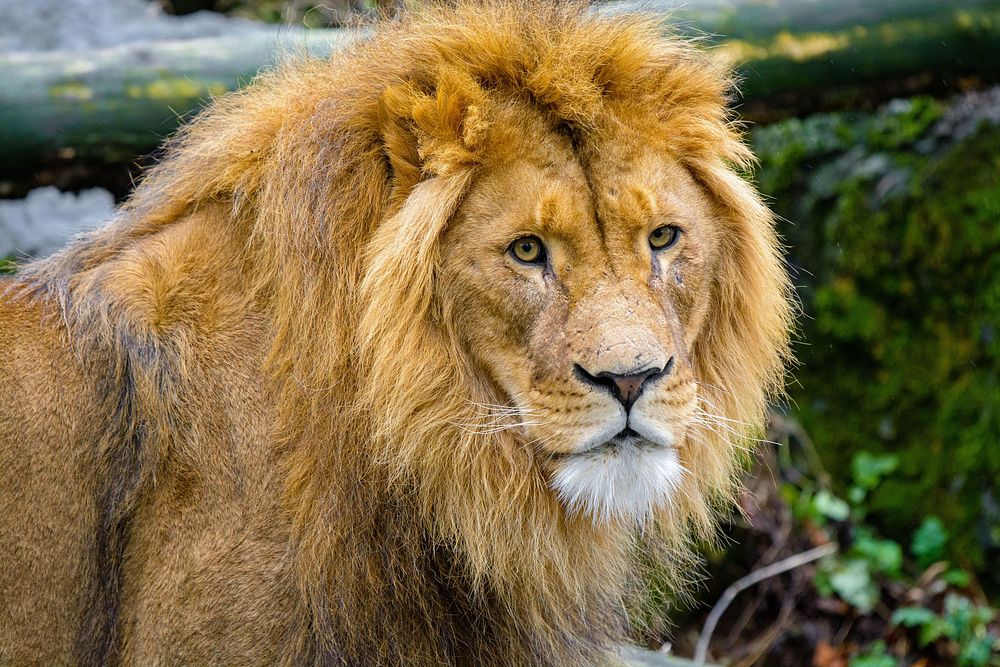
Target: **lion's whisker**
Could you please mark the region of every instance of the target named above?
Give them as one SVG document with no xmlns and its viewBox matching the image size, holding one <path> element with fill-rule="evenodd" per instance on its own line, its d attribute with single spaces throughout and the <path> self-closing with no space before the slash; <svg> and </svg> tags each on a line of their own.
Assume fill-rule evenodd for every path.
<svg viewBox="0 0 1000 667">
<path fill-rule="evenodd" d="M 752 453 L 752 449 L 733 440 L 734 439 L 716 431 L 711 424 L 695 420 L 692 423 L 705 429 L 718 437 L 730 447 L 748 454 Z M 709 441 L 705 434 L 697 430 L 688 431 L 688 434 L 694 441 L 707 447 L 712 447 L 713 443 Z M 739 440 L 745 438 L 745 436 L 739 436 Z"/>
<path fill-rule="evenodd" d="M 726 417 L 718 414 L 708 412 L 700 408 L 695 408 L 696 413 L 717 420 L 743 426 L 751 426 L 749 422 Z"/>
</svg>

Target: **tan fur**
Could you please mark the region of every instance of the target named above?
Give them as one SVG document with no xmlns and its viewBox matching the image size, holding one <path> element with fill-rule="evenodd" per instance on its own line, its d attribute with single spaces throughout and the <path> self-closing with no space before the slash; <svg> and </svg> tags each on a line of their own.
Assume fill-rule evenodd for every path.
<svg viewBox="0 0 1000 667">
<path fill-rule="evenodd" d="M 770 216 L 750 186 L 734 172 L 752 160 L 725 113 L 726 77 L 686 43 L 662 35 L 656 21 L 636 16 L 601 17 L 579 7 L 485 2 L 428 8 L 377 28 L 374 36 L 325 61 L 297 61 L 258 78 L 247 90 L 218 100 L 176 139 L 112 224 L 8 281 L 0 309 L 0 559 L 0 663 L 243 664 L 579 664 L 609 651 L 641 617 L 653 563 L 679 584 L 689 577 L 688 538 L 710 536 L 715 511 L 730 502 L 739 455 L 760 429 L 767 396 L 780 389 L 790 321 L 788 289 Z M 643 520 L 575 511 L 553 493 L 552 477 L 580 447 L 580 434 L 616 409 L 608 394 L 581 381 L 573 366 L 616 371 L 654 357 L 674 364 L 642 400 L 650 419 L 671 432 L 685 473 L 675 494 Z M 550 244 L 551 271 L 546 275 L 512 261 L 505 246 L 527 232 Z M 644 239 L 660 223 L 684 228 L 678 247 L 653 258 Z"/>
</svg>

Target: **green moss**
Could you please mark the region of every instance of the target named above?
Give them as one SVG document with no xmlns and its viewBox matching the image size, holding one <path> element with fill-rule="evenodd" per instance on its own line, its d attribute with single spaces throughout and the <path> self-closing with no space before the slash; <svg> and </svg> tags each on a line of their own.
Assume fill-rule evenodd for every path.
<svg viewBox="0 0 1000 667">
<path fill-rule="evenodd" d="M 959 142 L 934 131 L 943 109 L 936 101 L 918 99 L 894 104 L 876 114 L 827 114 L 762 128 L 752 137 L 762 163 L 758 181 L 778 214 L 787 219 L 781 230 L 791 245 L 790 259 L 806 313 L 797 355 L 802 363 L 791 391 L 798 413 L 836 477 L 846 481 L 852 455 L 863 450 L 891 451 L 899 455 L 899 471 L 871 493 L 872 516 L 889 535 L 908 536 L 928 514 L 942 517 L 952 534 L 953 556 L 969 563 L 1000 586 L 1000 224 L 1000 127 L 986 124 Z"/>
<path fill-rule="evenodd" d="M 85 84 L 73 81 L 69 81 L 61 84 L 51 86 L 48 93 L 54 98 L 72 101 L 87 101 L 93 99 L 94 95 L 94 90 Z"/>
</svg>

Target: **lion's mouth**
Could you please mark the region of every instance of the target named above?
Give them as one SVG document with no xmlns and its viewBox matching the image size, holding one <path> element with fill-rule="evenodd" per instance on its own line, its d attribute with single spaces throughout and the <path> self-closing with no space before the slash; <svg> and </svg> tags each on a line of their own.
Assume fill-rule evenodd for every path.
<svg viewBox="0 0 1000 667">
<path fill-rule="evenodd" d="M 641 436 L 635 431 L 629 427 L 626 427 L 612 438 L 609 442 L 620 441 L 624 441 L 630 438 L 641 438 Z"/>
<path fill-rule="evenodd" d="M 663 446 L 648 439 L 629 427 L 626 427 L 606 442 L 601 443 L 582 451 L 561 453 L 555 456 L 558 458 L 589 457 L 604 456 L 612 456 L 626 450 L 657 450 Z"/>
</svg>

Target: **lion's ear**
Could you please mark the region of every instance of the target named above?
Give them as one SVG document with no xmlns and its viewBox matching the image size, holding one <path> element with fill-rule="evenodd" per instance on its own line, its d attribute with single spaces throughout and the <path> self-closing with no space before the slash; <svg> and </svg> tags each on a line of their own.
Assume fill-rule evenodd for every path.
<svg viewBox="0 0 1000 667">
<path fill-rule="evenodd" d="M 483 112 L 485 93 L 476 81 L 467 73 L 454 68 L 442 66 L 433 85 L 425 88 L 412 84 L 401 84 L 388 87 L 379 99 L 378 118 L 386 153 L 393 170 L 394 192 L 408 193 L 423 177 L 448 174 L 476 163 L 477 149 L 487 127 Z"/>
<path fill-rule="evenodd" d="M 388 87 L 383 93 L 378 104 L 378 122 L 384 144 L 384 150 L 392 168 L 393 188 L 394 195 L 401 193 L 408 193 L 421 178 L 421 169 L 416 136 L 412 127 L 411 114 L 414 96 L 418 94 L 409 85 L 397 85 Z"/>
</svg>

